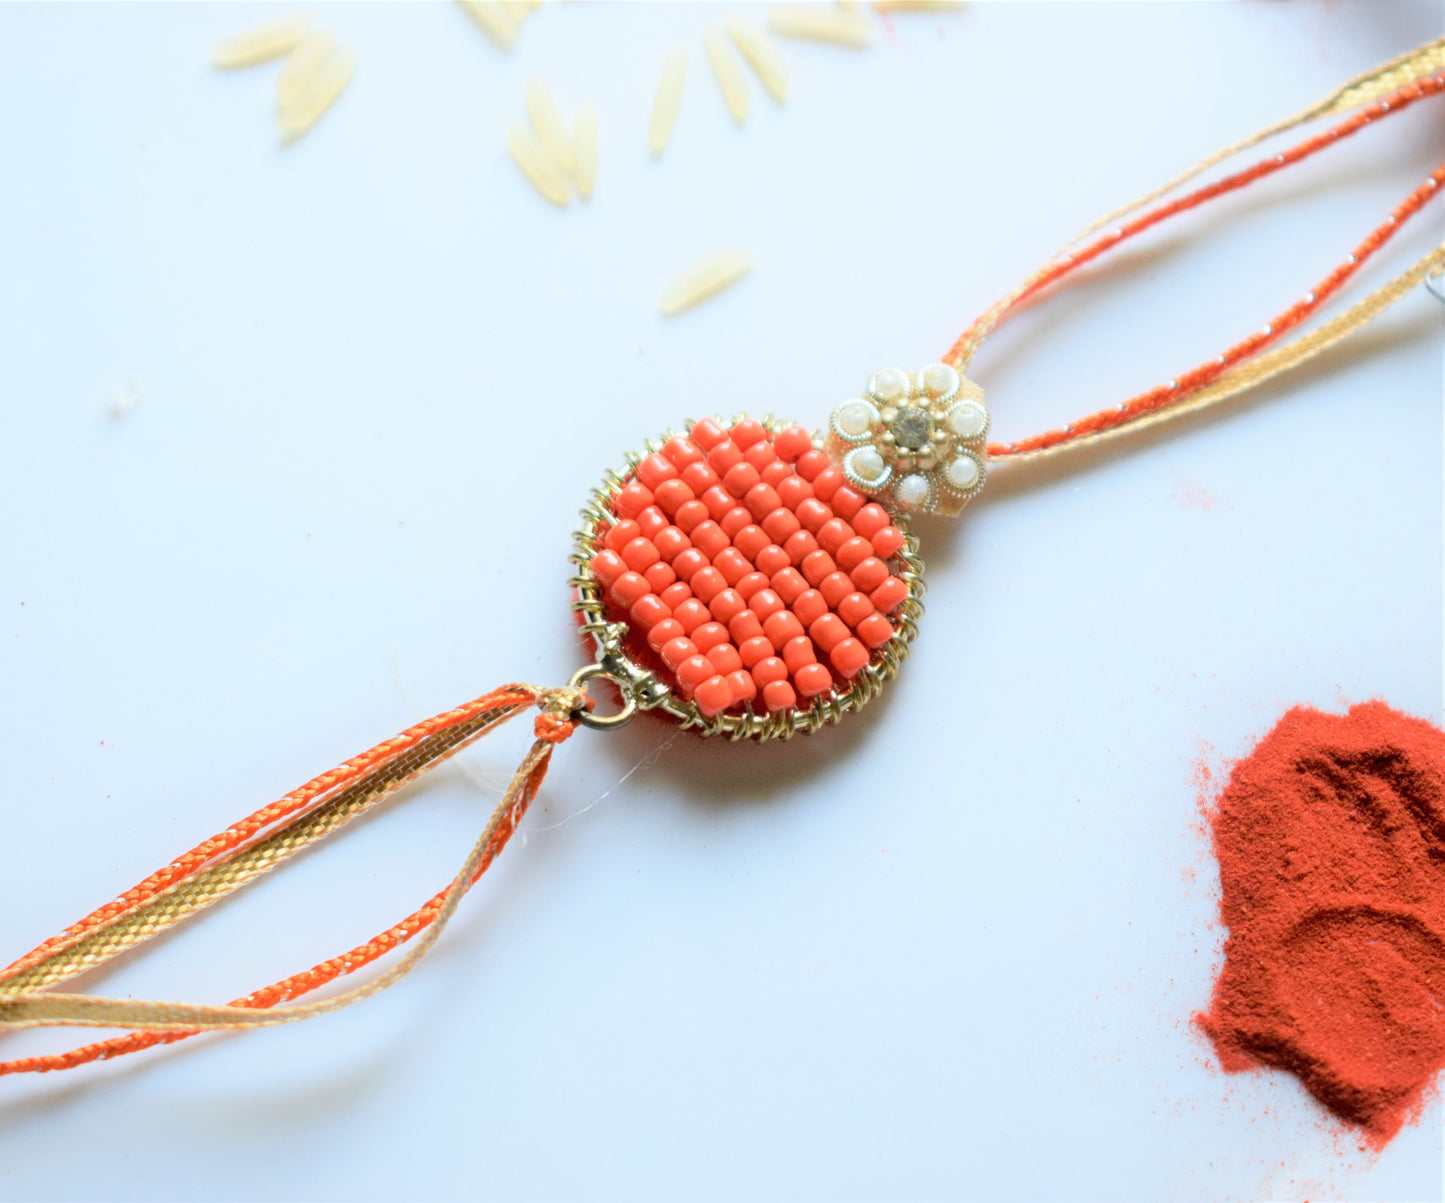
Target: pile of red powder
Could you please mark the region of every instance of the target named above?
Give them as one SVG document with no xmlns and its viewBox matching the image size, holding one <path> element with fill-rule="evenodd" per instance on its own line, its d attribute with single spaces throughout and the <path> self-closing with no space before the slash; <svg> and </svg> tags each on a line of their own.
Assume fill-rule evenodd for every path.
<svg viewBox="0 0 1445 1203">
<path fill-rule="evenodd" d="M 1382 1146 L 1416 1110 L 1445 1062 L 1445 731 L 1372 701 L 1337 717 L 1303 706 L 1291 709 L 1251 754 L 1236 765 L 1211 817 L 1222 888 L 1221 916 L 1228 929 L 1224 964 L 1208 1013 L 1197 1017 L 1229 1072 L 1264 1064 L 1293 1072 L 1320 1102 Z"/>
</svg>

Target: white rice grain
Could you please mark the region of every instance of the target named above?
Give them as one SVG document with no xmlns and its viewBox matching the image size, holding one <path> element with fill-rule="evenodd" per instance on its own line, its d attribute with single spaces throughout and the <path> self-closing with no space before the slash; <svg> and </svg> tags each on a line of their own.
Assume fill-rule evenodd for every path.
<svg viewBox="0 0 1445 1203">
<path fill-rule="evenodd" d="M 683 272 L 667 285 L 659 299 L 659 310 L 663 316 L 674 316 L 710 298 L 742 279 L 751 269 L 755 260 L 753 252 L 738 248 L 729 248 L 712 255 Z"/>
<path fill-rule="evenodd" d="M 520 25 L 510 11 L 498 0 L 457 0 L 463 9 L 488 38 L 502 51 L 510 53 L 512 46 L 520 32 Z"/>
<path fill-rule="evenodd" d="M 670 53 L 664 64 L 653 107 L 649 131 L 649 141 L 650 153 L 654 158 L 658 157 L 669 142 L 686 81 L 688 61 L 688 51 L 684 48 L 679 48 Z"/>
<path fill-rule="evenodd" d="M 514 123 L 509 134 L 508 146 L 514 160 L 535 189 L 546 199 L 559 207 L 566 207 L 570 201 L 571 191 L 570 182 L 549 154 L 536 134 L 522 125 Z"/>
<path fill-rule="evenodd" d="M 778 104 L 786 103 L 789 71 L 776 46 L 764 32 L 748 22 L 731 15 L 725 19 L 728 33 L 758 77 L 764 88 Z"/>
<path fill-rule="evenodd" d="M 335 36 L 332 31 L 318 30 L 307 35 L 299 45 L 288 55 L 277 80 L 278 111 L 284 112 L 294 104 L 306 85 L 327 58 L 334 46 Z"/>
<path fill-rule="evenodd" d="M 297 15 L 279 19 L 218 41 L 212 47 L 212 63 L 216 68 L 231 69 L 247 67 L 282 57 L 292 51 L 305 37 L 312 18 L 308 15 Z"/>
<path fill-rule="evenodd" d="M 596 112 L 591 104 L 586 104 L 578 111 L 574 120 L 575 164 L 575 178 L 581 199 L 585 202 L 590 198 L 595 184 L 597 165 L 598 135 Z"/>
<path fill-rule="evenodd" d="M 804 5 L 789 5 L 769 9 L 768 25 L 772 32 L 782 37 L 823 42 L 858 49 L 867 48 L 871 43 L 871 28 L 864 18 L 855 10 Z"/>
<path fill-rule="evenodd" d="M 729 111 L 735 123 L 740 126 L 746 123 L 749 105 L 749 91 L 746 77 L 738 60 L 721 34 L 714 30 L 707 30 L 704 36 L 706 51 Z"/>
<path fill-rule="evenodd" d="M 331 106 L 348 85 L 354 73 L 356 61 L 356 53 L 348 48 L 334 50 L 310 76 L 291 105 L 280 113 L 279 122 L 283 145 L 290 145 L 303 136 Z"/>
<path fill-rule="evenodd" d="M 539 77 L 533 77 L 526 86 L 526 106 L 534 128 L 545 150 L 564 175 L 574 175 L 576 167 L 576 157 L 574 145 L 563 118 L 545 82 Z"/>
</svg>

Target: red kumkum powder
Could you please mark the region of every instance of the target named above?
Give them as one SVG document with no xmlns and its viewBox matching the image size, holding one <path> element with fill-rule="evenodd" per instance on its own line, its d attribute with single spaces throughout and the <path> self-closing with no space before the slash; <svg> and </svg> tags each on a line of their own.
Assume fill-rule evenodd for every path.
<svg viewBox="0 0 1445 1203">
<path fill-rule="evenodd" d="M 1228 930 L 1223 968 L 1208 1012 L 1195 1018 L 1212 1040 L 1224 1069 L 1232 1073 L 1262 1065 L 1288 1070 L 1333 1113 L 1363 1128 L 1368 1142 L 1381 1147 L 1416 1112 L 1445 1059 L 1445 731 L 1376 701 L 1354 706 L 1342 717 L 1301 706 L 1291 709 L 1248 757 L 1237 763 L 1210 819 L 1222 886 L 1221 916 Z"/>
</svg>

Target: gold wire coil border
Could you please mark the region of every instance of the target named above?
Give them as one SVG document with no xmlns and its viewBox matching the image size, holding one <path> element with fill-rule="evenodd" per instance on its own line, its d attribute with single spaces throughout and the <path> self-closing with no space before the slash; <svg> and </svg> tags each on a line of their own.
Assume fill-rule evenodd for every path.
<svg viewBox="0 0 1445 1203">
<path fill-rule="evenodd" d="M 625 653 L 622 636 L 623 625 L 608 619 L 602 590 L 590 566 L 602 543 L 601 531 L 616 519 L 610 506 L 645 456 L 658 452 L 677 433 L 671 428 L 658 439 L 647 439 L 643 452 L 628 451 L 622 472 L 608 470 L 601 485 L 591 491 L 587 505 L 581 510 L 582 526 L 574 534 L 574 549 L 568 559 L 577 570 L 566 582 L 577 593 L 571 609 L 582 616 L 581 630 L 593 640 L 599 662 L 612 667 L 604 674 L 613 677 L 642 709 L 660 709 L 677 720 L 683 729 L 695 729 L 702 735 L 762 741 L 811 734 L 868 704 L 896 676 L 918 633 L 918 623 L 923 614 L 924 570 L 917 537 L 908 527 L 906 514 L 892 513 L 891 520 L 904 532 L 905 544 L 894 556 L 901 566 L 896 575 L 908 586 L 908 595 L 894 613 L 895 635 L 878 649 L 845 690 L 834 689 L 815 698 L 811 706 L 774 713 L 757 713 L 748 702 L 741 714 L 725 712 L 708 719 L 695 704 L 678 696 L 653 674 Z M 760 422 L 774 437 L 792 424 L 767 414 Z M 685 431 L 690 432 L 696 420 L 687 421 Z M 738 414 L 731 421 L 741 421 L 746 415 Z"/>
</svg>

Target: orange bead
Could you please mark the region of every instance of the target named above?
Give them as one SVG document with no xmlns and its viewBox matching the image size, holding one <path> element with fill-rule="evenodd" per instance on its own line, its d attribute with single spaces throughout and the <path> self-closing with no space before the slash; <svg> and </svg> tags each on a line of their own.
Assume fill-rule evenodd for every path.
<svg viewBox="0 0 1445 1203">
<path fill-rule="evenodd" d="M 695 687 L 694 700 L 699 710 L 707 717 L 713 717 L 731 705 L 733 700 L 732 687 L 723 675 L 718 674 L 710 677 Z"/>
<path fill-rule="evenodd" d="M 760 524 L 773 542 L 781 545 L 792 534 L 801 528 L 801 524 L 793 512 L 780 505 L 765 516 Z"/>
<path fill-rule="evenodd" d="M 765 620 L 775 613 L 784 611 L 784 605 L 780 596 L 772 588 L 762 588 L 748 599 L 750 610 L 758 616 L 760 620 Z"/>
<path fill-rule="evenodd" d="M 884 583 L 890 575 L 887 565 L 876 557 L 870 556 L 857 565 L 851 572 L 851 576 L 858 589 L 869 593 Z"/>
<path fill-rule="evenodd" d="M 691 635 L 697 627 L 711 620 L 711 615 L 705 604 L 695 598 L 690 598 L 674 608 L 673 617 L 683 626 L 685 633 Z"/>
<path fill-rule="evenodd" d="M 651 540 L 644 537 L 638 537 L 629 542 L 622 550 L 621 555 L 628 568 L 635 572 L 641 572 L 661 558 L 659 550 Z"/>
<path fill-rule="evenodd" d="M 682 471 L 681 478 L 699 497 L 709 488 L 718 485 L 720 481 L 718 474 L 704 461 L 701 460 L 688 466 Z"/>
<path fill-rule="evenodd" d="M 760 521 L 783 505 L 777 490 L 770 486 L 758 482 L 746 491 L 744 498 L 745 503 L 755 519 Z"/>
<path fill-rule="evenodd" d="M 750 702 L 757 697 L 757 687 L 750 673 L 743 668 L 727 674 L 727 680 L 732 693 L 733 704 L 739 704 Z"/>
<path fill-rule="evenodd" d="M 681 552 L 672 562 L 672 567 L 681 581 L 690 582 L 697 572 L 709 566 L 710 562 L 705 554 L 694 547 Z"/>
<path fill-rule="evenodd" d="M 746 449 L 767 438 L 767 431 L 758 421 L 751 419 L 744 419 L 734 423 L 729 432 L 729 437 L 740 448 Z"/>
<path fill-rule="evenodd" d="M 658 485 L 664 481 L 678 477 L 678 469 L 670 461 L 660 454 L 655 453 L 648 456 L 639 463 L 636 472 L 637 479 L 655 492 Z"/>
<path fill-rule="evenodd" d="M 835 572 L 824 578 L 817 586 L 819 591 L 830 608 L 835 609 L 843 599 L 855 590 L 854 583 L 846 573 L 840 572 Z"/>
<path fill-rule="evenodd" d="M 872 546 L 875 554 L 882 558 L 888 558 L 894 555 L 904 546 L 905 536 L 899 528 L 888 524 L 871 537 Z"/>
<path fill-rule="evenodd" d="M 661 454 L 680 472 L 692 464 L 702 460 L 704 454 L 695 444 L 685 437 L 676 436 L 666 441 Z"/>
<path fill-rule="evenodd" d="M 710 516 L 706 505 L 700 501 L 689 501 L 680 506 L 674 516 L 674 523 L 685 533 L 689 533 L 699 524 L 708 520 Z"/>
<path fill-rule="evenodd" d="M 846 519 L 850 519 L 856 515 L 865 503 L 865 496 L 848 484 L 843 483 L 828 500 L 835 512 Z"/>
<path fill-rule="evenodd" d="M 811 436 L 806 428 L 800 425 L 795 425 L 786 429 L 774 438 L 773 445 L 780 459 L 791 464 L 812 448 Z"/>
<path fill-rule="evenodd" d="M 771 586 L 785 605 L 791 606 L 808 588 L 807 582 L 796 569 L 790 567 L 779 570 L 771 576 Z"/>
<path fill-rule="evenodd" d="M 894 636 L 894 628 L 884 616 L 875 611 L 870 615 L 859 622 L 855 629 L 859 638 L 870 647 L 878 648 Z"/>
<path fill-rule="evenodd" d="M 754 595 L 768 588 L 770 583 L 768 575 L 755 571 L 749 573 L 737 582 L 734 586 L 742 597 L 751 604 Z"/>
<path fill-rule="evenodd" d="M 806 628 L 820 617 L 828 612 L 828 606 L 821 593 L 813 589 L 809 589 L 800 595 L 792 604 L 792 610 Z"/>
<path fill-rule="evenodd" d="M 654 538 L 653 542 L 662 558 L 670 563 L 679 554 L 692 546 L 691 541 L 680 529 L 674 526 L 669 526 L 662 531 Z"/>
<path fill-rule="evenodd" d="M 868 539 L 858 536 L 854 536 L 846 541 L 835 554 L 838 565 L 845 571 L 850 571 L 873 553 L 871 544 Z"/>
<path fill-rule="evenodd" d="M 609 592 L 613 600 L 624 608 L 628 608 L 642 597 L 651 592 L 650 587 L 642 575 L 630 571 L 624 573 L 615 580 Z"/>
<path fill-rule="evenodd" d="M 637 481 L 633 481 L 624 486 L 614 502 L 614 511 L 625 518 L 633 518 L 645 508 L 653 503 L 653 494 L 646 486 Z"/>
<path fill-rule="evenodd" d="M 780 460 L 774 460 L 761 469 L 761 481 L 775 488 L 779 487 L 784 480 L 796 477 L 793 468 Z"/>
<path fill-rule="evenodd" d="M 764 439 L 745 450 L 744 458 L 746 462 L 761 472 L 773 463 L 778 462 L 778 457 L 771 442 Z"/>
<path fill-rule="evenodd" d="M 660 598 L 673 610 L 675 618 L 677 608 L 685 602 L 692 599 L 692 592 L 688 585 L 680 581 L 675 581 L 659 593 Z"/>
<path fill-rule="evenodd" d="M 764 686 L 775 681 L 787 680 L 788 670 L 784 661 L 775 655 L 770 655 L 757 661 L 750 669 L 754 679 L 758 684 Z"/>
<path fill-rule="evenodd" d="M 752 523 L 752 516 L 746 508 L 741 506 L 736 506 L 727 512 L 719 522 L 720 527 L 731 539 Z"/>
<path fill-rule="evenodd" d="M 675 518 L 678 511 L 683 505 L 696 499 L 696 495 L 690 486 L 680 479 L 673 478 L 659 483 L 655 490 L 656 505 L 666 514 Z"/>
<path fill-rule="evenodd" d="M 760 527 L 750 523 L 732 535 L 733 545 L 751 561 L 755 561 L 758 554 L 766 547 L 770 545 L 770 540 Z"/>
<path fill-rule="evenodd" d="M 676 571 L 669 565 L 660 561 L 645 569 L 643 575 L 652 591 L 660 596 L 664 590 L 672 586 L 677 580 Z"/>
<path fill-rule="evenodd" d="M 816 491 L 816 478 L 830 466 L 830 462 L 823 452 L 813 449 L 802 453 L 796 463 L 796 468 L 799 474 L 806 480 L 813 482 Z"/>
<path fill-rule="evenodd" d="M 633 539 L 642 535 L 641 529 L 635 520 L 628 519 L 616 522 L 608 529 L 603 538 L 604 547 L 619 554 L 624 546 Z"/>
<path fill-rule="evenodd" d="M 871 592 L 870 598 L 879 611 L 885 614 L 890 613 L 904 600 L 908 597 L 909 591 L 907 585 L 897 577 L 889 576 L 884 582 Z"/>
<path fill-rule="evenodd" d="M 688 695 L 700 684 L 716 674 L 714 667 L 704 656 L 697 654 L 680 663 L 675 671 L 678 683 Z"/>
<path fill-rule="evenodd" d="M 790 639 L 781 649 L 784 662 L 791 673 L 795 674 L 805 666 L 816 663 L 816 652 L 812 641 L 805 635 Z"/>
<path fill-rule="evenodd" d="M 815 534 L 821 529 L 823 525 L 833 518 L 832 509 L 815 497 L 806 497 L 793 508 L 803 528 Z"/>
<path fill-rule="evenodd" d="M 846 479 L 840 469 L 829 464 L 823 468 L 812 480 L 815 496 L 825 502 L 829 502 L 836 492 L 838 488 L 846 483 Z"/>
<path fill-rule="evenodd" d="M 784 481 L 775 486 L 782 504 L 796 511 L 799 505 L 805 500 L 813 498 L 813 490 L 811 485 L 801 477 L 795 474 L 790 474 Z"/>
<path fill-rule="evenodd" d="M 851 627 L 857 628 L 858 624 L 876 611 L 872 602 L 864 593 L 852 592 L 842 598 L 834 608 L 842 619 Z"/>
<path fill-rule="evenodd" d="M 858 535 L 870 540 L 881 530 L 890 524 L 886 510 L 876 503 L 869 503 L 861 508 L 853 518 L 851 524 Z"/>
<path fill-rule="evenodd" d="M 760 483 L 760 474 L 758 469 L 743 460 L 726 471 L 722 480 L 723 487 L 735 498 L 743 499 L 749 491 Z"/>
<path fill-rule="evenodd" d="M 710 560 L 731 545 L 730 539 L 715 521 L 709 520 L 696 526 L 689 536 L 694 546 L 708 556 Z"/>
<path fill-rule="evenodd" d="M 826 551 L 819 550 L 810 554 L 804 559 L 799 567 L 802 574 L 809 583 L 815 586 L 825 578 L 837 570 L 834 560 Z"/>
<path fill-rule="evenodd" d="M 743 461 L 741 450 L 730 440 L 725 439 L 709 450 L 707 456 L 709 465 L 721 476 L 725 476 L 730 469 Z"/>
<path fill-rule="evenodd" d="M 828 692 L 832 686 L 832 676 L 827 667 L 817 663 L 805 665 L 795 671 L 793 679 L 797 692 L 806 697 L 813 697 Z"/>
<path fill-rule="evenodd" d="M 777 573 L 791 566 L 791 558 L 782 548 L 775 544 L 770 544 L 754 555 L 754 561 L 759 571 L 767 574 L 770 578 Z"/>
<path fill-rule="evenodd" d="M 727 624 L 731 642 L 740 648 L 748 641 L 763 635 L 763 627 L 760 618 L 748 608 L 735 615 Z"/>
<path fill-rule="evenodd" d="M 816 646 L 825 652 L 830 652 L 841 642 L 849 637 L 848 628 L 836 614 L 828 613 L 818 618 L 808 626 L 808 634 Z"/>
<path fill-rule="evenodd" d="M 689 582 L 695 596 L 706 605 L 710 605 L 716 596 L 728 588 L 726 580 L 716 568 L 710 566 L 697 571 Z"/>
<path fill-rule="evenodd" d="M 737 649 L 730 643 L 722 643 L 714 646 L 704 653 L 706 657 L 714 666 L 719 673 L 725 674 L 737 671 L 742 667 L 742 662 Z"/>
<path fill-rule="evenodd" d="M 642 536 L 650 539 L 654 535 L 669 526 L 669 520 L 659 507 L 653 505 L 647 507 L 638 514 L 636 519 Z"/>
<path fill-rule="evenodd" d="M 661 658 L 668 668 L 676 672 L 683 662 L 698 655 L 698 650 L 693 642 L 684 636 L 674 638 L 662 645 L 659 652 Z"/>
<path fill-rule="evenodd" d="M 625 563 L 615 551 L 605 550 L 595 554 L 591 561 L 591 569 L 594 576 L 602 585 L 604 589 L 611 586 L 619 576 L 627 570 Z"/>
<path fill-rule="evenodd" d="M 763 687 L 763 702 L 768 711 L 773 712 L 783 711 L 791 709 L 797 704 L 797 695 L 792 685 L 785 680 L 767 682 Z"/>
<path fill-rule="evenodd" d="M 709 608 L 715 620 L 722 623 L 727 623 L 734 617 L 747 609 L 747 604 L 738 592 L 730 587 L 719 592 L 708 602 Z"/>
<path fill-rule="evenodd" d="M 816 535 L 820 548 L 834 555 L 853 534 L 851 526 L 841 519 L 832 518 L 817 530 Z"/>
<path fill-rule="evenodd" d="M 713 558 L 713 566 L 719 570 L 730 586 L 736 585 L 751 569 L 751 562 L 735 547 L 726 547 Z"/>
<path fill-rule="evenodd" d="M 830 653 L 829 658 L 833 666 L 844 678 L 852 679 L 870 660 L 870 652 L 858 639 L 846 638 L 837 644 Z"/>
<path fill-rule="evenodd" d="M 704 655 L 714 647 L 728 642 L 728 633 L 725 626 L 714 621 L 709 621 L 699 626 L 692 631 L 690 637 Z"/>
<path fill-rule="evenodd" d="M 779 610 L 763 618 L 763 632 L 775 648 L 784 647 L 789 641 L 805 634 L 802 624 L 791 611 Z"/>
<path fill-rule="evenodd" d="M 651 627 L 647 632 L 647 643 L 655 652 L 660 652 L 666 644 L 676 639 L 685 638 L 685 630 L 675 618 L 668 618 Z"/>
<path fill-rule="evenodd" d="M 707 506 L 710 516 L 714 521 L 718 521 L 734 507 L 735 503 L 731 495 L 719 484 L 706 489 L 698 498 Z"/>
<path fill-rule="evenodd" d="M 761 634 L 744 641 L 738 645 L 738 650 L 742 663 L 746 668 L 751 669 L 760 661 L 773 656 L 774 648 L 770 641 Z"/>
<path fill-rule="evenodd" d="M 694 444 L 706 452 L 726 439 L 726 434 L 718 424 L 711 419 L 702 419 L 694 424 L 689 432 L 689 438 Z"/>
<path fill-rule="evenodd" d="M 800 565 L 805 558 L 820 549 L 814 536 L 806 530 L 799 530 L 790 535 L 783 545 L 783 549 L 788 555 L 793 564 Z"/>
<path fill-rule="evenodd" d="M 650 592 L 638 598 L 629 608 L 629 613 L 635 623 L 646 631 L 664 620 L 672 617 L 670 609 L 654 594 Z"/>
</svg>

